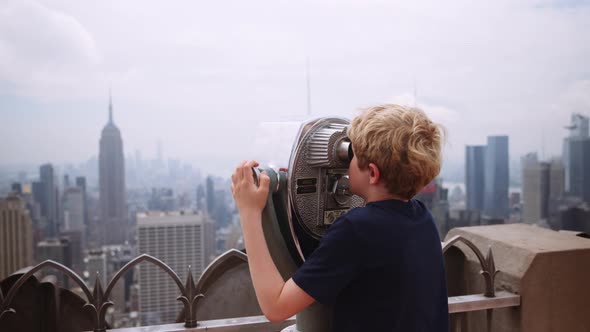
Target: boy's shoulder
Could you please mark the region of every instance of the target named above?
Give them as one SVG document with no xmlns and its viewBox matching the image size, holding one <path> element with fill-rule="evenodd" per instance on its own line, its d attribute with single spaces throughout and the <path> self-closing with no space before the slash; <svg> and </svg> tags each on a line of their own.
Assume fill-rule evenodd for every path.
<svg viewBox="0 0 590 332">
<path fill-rule="evenodd" d="M 373 213 L 370 208 L 371 207 L 365 206 L 361 206 L 363 207 L 357 207 L 350 210 L 348 212 L 341 216 L 342 219 L 346 219 L 348 221 L 352 224 L 357 224 L 355 223 L 361 222 L 371 216 Z"/>
<path fill-rule="evenodd" d="M 370 203 L 362 207 L 353 208 L 341 217 L 356 227 L 375 223 L 380 224 L 385 222 L 394 226 L 400 223 L 391 223 L 392 220 L 402 221 L 405 220 L 408 222 L 432 218 L 430 212 L 424 203 L 416 199 L 412 199 L 405 203 L 400 203 L 400 201 L 383 201 Z"/>
</svg>

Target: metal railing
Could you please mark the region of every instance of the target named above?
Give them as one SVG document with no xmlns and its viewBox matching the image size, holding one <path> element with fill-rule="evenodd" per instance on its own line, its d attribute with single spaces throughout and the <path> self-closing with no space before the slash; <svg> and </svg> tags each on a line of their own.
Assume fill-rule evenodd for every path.
<svg viewBox="0 0 590 332">
<path fill-rule="evenodd" d="M 54 261 L 48 260 L 41 263 L 35 266 L 19 278 L 4 297 L 0 288 L 0 325 L 2 319 L 5 315 L 17 313 L 14 309 L 10 308 L 10 304 L 17 292 L 26 281 L 37 272 L 45 268 L 52 268 L 64 274 L 74 281 L 82 290 L 87 298 L 87 303 L 83 306 L 91 308 L 94 314 L 95 322 L 94 332 L 106 332 L 106 323 L 105 316 L 108 308 L 115 304 L 109 298 L 110 294 L 118 280 L 130 269 L 139 264 L 145 261 L 153 264 L 163 270 L 171 277 L 178 287 L 181 294 L 177 299 L 183 303 L 185 320 L 184 327 L 191 328 L 197 326 L 196 312 L 198 300 L 204 296 L 197 291 L 194 281 L 190 265 L 186 283 L 183 285 L 178 275 L 166 264 L 162 261 L 152 256 L 146 254 L 142 254 L 129 262 L 114 275 L 104 291 L 100 282 L 100 278 L 97 277 L 92 292 L 84 282 L 74 271 L 63 265 Z"/>
<path fill-rule="evenodd" d="M 495 292 L 495 277 L 499 270 L 496 270 L 494 259 L 490 245 L 488 251 L 485 257 L 475 244 L 469 240 L 461 236 L 457 235 L 445 242 L 441 243 L 443 254 L 456 243 L 460 242 L 466 245 L 476 256 L 480 264 L 481 268 L 480 274 L 483 276 L 485 284 L 485 292 L 482 294 L 473 294 L 449 297 L 448 300 L 449 311 L 456 331 L 462 331 L 466 312 L 486 310 L 487 316 L 487 331 L 492 331 L 492 315 L 493 309 L 516 307 L 520 306 L 520 295 L 515 294 L 505 291 Z"/>
<path fill-rule="evenodd" d="M 49 260 L 36 265 L 19 278 L 4 297 L 0 287 L 0 326 L 4 316 L 17 313 L 9 306 L 23 284 L 37 272 L 45 268 L 50 268 L 62 273 L 74 281 L 82 289 L 88 301 L 83 305 L 92 309 L 94 318 L 94 332 L 105 332 L 107 327 L 105 316 L 108 308 L 115 304 L 108 299 L 115 285 L 126 272 L 135 266 L 143 262 L 150 262 L 166 272 L 179 288 L 180 294 L 177 299 L 183 303 L 184 309 L 184 329 L 177 324 L 173 324 L 167 329 L 157 331 L 189 331 L 210 330 L 227 331 L 238 330 L 245 330 L 259 328 L 265 324 L 273 325 L 262 316 L 245 317 L 226 320 L 212 320 L 197 324 L 196 316 L 199 299 L 205 296 L 199 292 L 201 287 L 196 287 L 190 267 L 186 282 L 182 283 L 178 275 L 164 262 L 150 255 L 142 254 L 123 266 L 112 278 L 104 291 L 100 282 L 100 278 L 97 277 L 92 291 L 76 273 L 69 268 L 59 263 Z M 495 276 L 500 271 L 496 270 L 491 247 L 485 257 L 477 247 L 469 240 L 461 236 L 455 236 L 448 241 L 441 243 L 443 253 L 457 242 L 463 243 L 475 253 L 481 266 L 481 273 L 484 278 L 486 288 L 484 294 L 477 294 L 449 297 L 449 313 L 458 313 L 477 310 L 487 310 L 497 308 L 520 306 L 520 296 L 515 294 L 503 291 L 496 293 L 494 287 Z M 205 271 L 199 281 L 199 286 L 205 275 L 211 276 L 222 261 L 218 257 Z M 246 255 L 241 252 L 234 250 L 227 253 L 237 255 L 242 259 L 246 260 Z M 142 331 L 138 328 L 130 329 L 116 329 L 116 331 Z"/>
</svg>

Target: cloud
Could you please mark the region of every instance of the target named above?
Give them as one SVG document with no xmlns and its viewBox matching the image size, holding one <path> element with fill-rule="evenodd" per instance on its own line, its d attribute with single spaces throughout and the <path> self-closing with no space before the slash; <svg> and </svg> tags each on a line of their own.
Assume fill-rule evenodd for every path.
<svg viewBox="0 0 590 332">
<path fill-rule="evenodd" d="M 101 62 L 101 55 L 95 42 L 91 35 L 76 18 L 63 12 L 46 7 L 35 1 L 9 1 L 0 8 L 0 81 L 8 81 L 12 83 L 13 93 L 29 96 L 49 97 L 53 94 L 63 95 L 62 88 L 67 87 L 70 92 L 82 83 L 80 79 L 89 72 Z"/>
<path fill-rule="evenodd" d="M 547 137 L 546 150 L 556 154 L 561 151 L 562 127 L 573 110 L 587 112 L 587 82 L 590 78 L 590 6 L 539 6 L 548 1 L 523 1 L 503 0 L 484 2 L 461 0 L 442 3 L 438 1 L 248 1 L 201 2 L 189 1 L 147 3 L 143 0 L 86 2 L 59 0 L 22 1 L 12 1 L 0 8 L 0 92 L 18 95 L 29 102 L 48 101 L 43 106 L 31 107 L 31 114 L 46 114 L 43 124 L 53 128 L 65 119 L 77 125 L 70 134 L 93 142 L 86 154 L 63 150 L 63 158 L 84 159 L 95 153 L 99 123 L 88 124 L 91 111 L 106 114 L 108 85 L 113 84 L 116 119 L 123 131 L 127 152 L 137 148 L 152 152 L 155 140 L 161 138 L 171 155 L 191 159 L 206 154 L 241 155 L 250 145 L 243 132 L 257 129 L 259 122 L 301 119 L 306 113 L 305 59 L 311 59 L 311 107 L 313 116 L 354 116 L 354 109 L 388 101 L 413 102 L 413 82 L 418 84 L 418 105 L 449 130 L 450 155 L 461 162 L 465 144 L 484 144 L 487 135 L 509 134 L 512 158 L 539 148 L 543 132 Z M 49 133 L 30 145 L 66 146 L 60 136 Z M 77 99 L 85 99 L 92 106 L 78 109 L 81 115 L 62 112 L 64 104 L 73 105 Z M 19 145 L 1 151 L 8 160 L 21 158 Z M 13 115 L 8 114 L 7 123 L 18 124 Z M 38 157 L 51 161 L 51 152 Z M 0 141 L 12 132 L 0 132 Z M 22 126 L 11 133 L 25 131 Z"/>
</svg>

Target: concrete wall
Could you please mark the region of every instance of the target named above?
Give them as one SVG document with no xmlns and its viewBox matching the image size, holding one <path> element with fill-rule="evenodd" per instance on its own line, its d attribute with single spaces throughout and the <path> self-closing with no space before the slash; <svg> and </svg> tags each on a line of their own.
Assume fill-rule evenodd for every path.
<svg viewBox="0 0 590 332">
<path fill-rule="evenodd" d="M 590 331 L 590 240 L 563 233 L 524 224 L 513 224 L 457 228 L 450 231 L 446 238 L 447 240 L 456 235 L 460 235 L 470 240 L 485 254 L 491 245 L 496 266 L 500 271 L 496 276 L 495 289 L 502 289 L 521 295 L 521 306 L 514 308 L 495 309 L 490 313 L 483 311 L 463 314 L 463 322 L 455 318 L 455 324 L 462 327 L 461 331 L 486 331 L 489 322 L 492 331 L 512 331 L 535 332 L 552 331 L 585 332 Z M 455 251 L 448 251 L 446 257 L 448 272 L 449 296 L 460 295 L 455 293 L 471 294 L 483 293 L 485 288 L 483 277 L 478 273 L 481 269 L 479 262 L 471 250 L 462 244 L 457 244 L 463 255 L 459 254 Z"/>
</svg>

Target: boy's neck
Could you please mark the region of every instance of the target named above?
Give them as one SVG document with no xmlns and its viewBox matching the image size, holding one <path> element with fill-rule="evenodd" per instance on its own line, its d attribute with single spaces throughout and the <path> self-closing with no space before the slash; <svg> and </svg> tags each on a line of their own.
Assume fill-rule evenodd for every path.
<svg viewBox="0 0 590 332">
<path fill-rule="evenodd" d="M 370 190 L 363 197 L 366 203 L 381 201 L 394 199 L 406 202 L 409 200 L 405 199 L 396 195 L 393 195 L 387 191 L 379 190 Z"/>
</svg>

